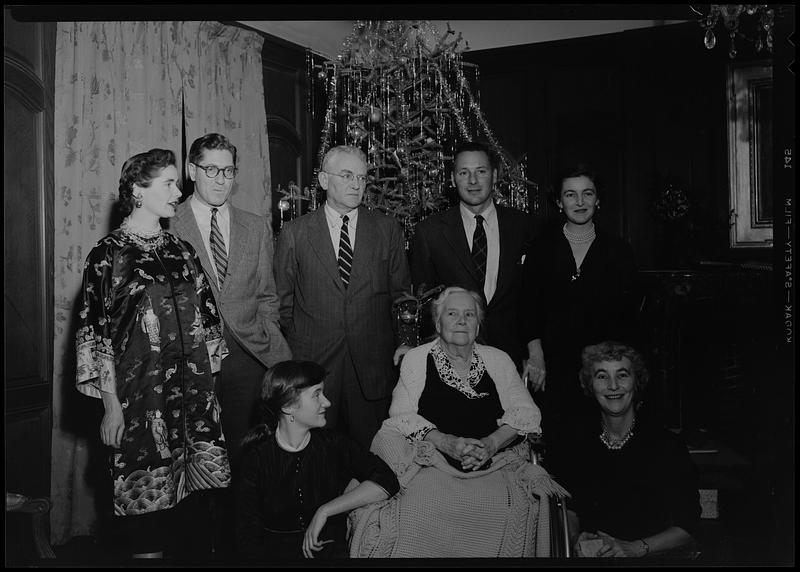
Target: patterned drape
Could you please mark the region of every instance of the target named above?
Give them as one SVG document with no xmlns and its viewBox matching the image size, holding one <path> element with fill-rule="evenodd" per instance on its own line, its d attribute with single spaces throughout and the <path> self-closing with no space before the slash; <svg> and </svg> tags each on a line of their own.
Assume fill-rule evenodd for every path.
<svg viewBox="0 0 800 572">
<path fill-rule="evenodd" d="M 200 58 L 181 60 L 183 74 L 187 148 L 198 137 L 210 132 L 223 133 L 237 148 L 237 163 L 240 170 L 236 178 L 231 199 L 234 205 L 259 215 L 268 214 L 271 208 L 270 195 L 270 169 L 261 57 L 263 38 L 257 33 L 215 22 L 201 22 L 197 28 L 184 25 L 182 42 L 190 53 L 200 54 Z"/>
<path fill-rule="evenodd" d="M 122 163 L 132 155 L 156 147 L 171 149 L 180 157 L 182 146 L 182 114 L 186 105 L 186 145 L 203 133 L 217 130 L 230 138 L 239 150 L 241 168 L 233 201 L 247 210 L 267 215 L 269 207 L 269 162 L 260 53 L 263 39 L 255 33 L 213 22 L 63 22 L 58 24 L 55 88 L 55 205 L 54 276 L 55 316 L 54 338 L 51 541 L 60 545 L 74 536 L 96 533 L 98 504 L 111 491 L 104 488 L 108 473 L 103 471 L 105 450 L 97 446 L 102 408 L 98 401 L 79 396 L 74 388 L 74 314 L 85 258 L 97 241 L 120 223 L 114 209 Z"/>
</svg>

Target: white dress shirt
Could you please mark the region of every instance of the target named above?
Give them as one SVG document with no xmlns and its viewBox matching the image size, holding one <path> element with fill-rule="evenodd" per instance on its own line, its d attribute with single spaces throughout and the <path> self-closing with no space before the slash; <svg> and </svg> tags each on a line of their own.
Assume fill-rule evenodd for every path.
<svg viewBox="0 0 800 572">
<path fill-rule="evenodd" d="M 326 200 L 324 204 L 324 210 L 328 225 L 332 244 L 334 249 L 335 256 L 338 258 L 339 248 L 341 235 L 342 215 L 329 206 Z M 358 207 L 347 213 L 348 219 L 348 234 L 351 247 L 354 253 L 355 248 L 356 232 L 357 227 Z"/>
<path fill-rule="evenodd" d="M 190 198 L 190 204 L 199 228 L 208 257 L 212 261 L 211 266 L 219 284 L 219 277 L 210 244 L 211 220 L 211 207 L 196 199 L 193 194 Z M 225 244 L 226 255 L 230 255 L 230 213 L 227 202 L 219 207 L 213 207 L 218 209 L 217 216 L 217 223 Z"/>
<path fill-rule="evenodd" d="M 484 288 L 484 293 L 488 304 L 491 300 L 496 289 L 499 266 L 499 227 L 496 208 L 493 201 L 489 201 L 488 206 L 480 214 L 484 219 L 483 225 L 487 241 L 487 261 Z M 464 204 L 460 202 L 460 212 L 470 252 L 472 248 L 473 236 L 476 226 L 475 213 L 466 208 Z"/>
</svg>

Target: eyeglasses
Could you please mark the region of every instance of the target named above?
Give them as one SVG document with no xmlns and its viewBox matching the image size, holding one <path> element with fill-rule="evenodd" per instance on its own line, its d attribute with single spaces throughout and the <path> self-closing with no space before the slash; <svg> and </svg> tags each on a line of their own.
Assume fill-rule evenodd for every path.
<svg viewBox="0 0 800 572">
<path fill-rule="evenodd" d="M 215 178 L 221 170 L 225 179 L 233 179 L 236 175 L 238 171 L 238 168 L 230 166 L 223 169 L 217 168 L 219 167 L 213 165 L 205 166 L 194 163 L 193 164 L 198 168 L 204 171 L 206 176 L 209 178 Z"/>
<path fill-rule="evenodd" d="M 341 177 L 347 181 L 347 183 L 352 183 L 353 181 L 357 181 L 359 185 L 365 185 L 368 181 L 368 175 L 354 175 L 352 172 L 346 171 L 342 173 L 335 173 L 324 171 L 320 171 L 326 173 L 330 175 Z"/>
</svg>

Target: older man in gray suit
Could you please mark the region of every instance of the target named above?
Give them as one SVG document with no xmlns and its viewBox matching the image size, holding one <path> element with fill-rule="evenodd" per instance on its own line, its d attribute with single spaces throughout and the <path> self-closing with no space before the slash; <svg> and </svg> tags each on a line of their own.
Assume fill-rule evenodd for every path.
<svg viewBox="0 0 800 572">
<path fill-rule="evenodd" d="M 401 349 L 397 342 L 391 304 L 411 287 L 402 226 L 392 217 L 360 207 L 367 180 L 366 158 L 358 148 L 339 146 L 327 151 L 318 176 L 320 185 L 326 190 L 326 201 L 322 207 L 284 225 L 277 245 L 275 271 L 279 298 L 281 323 L 295 359 L 316 361 L 329 371 L 323 390 L 331 403 L 326 415 L 327 426 L 340 428 L 367 448 L 388 413 L 392 391 L 399 375 L 395 367 Z"/>
<path fill-rule="evenodd" d="M 212 133 L 196 139 L 190 147 L 188 173 L 195 186 L 194 193 L 178 206 L 176 216 L 170 221 L 173 233 L 190 243 L 198 253 L 205 273 L 211 285 L 223 322 L 224 334 L 230 353 L 223 361 L 218 385 L 220 395 L 221 419 L 235 480 L 238 466 L 241 439 L 254 423 L 254 409 L 266 370 L 274 364 L 291 358 L 289 347 L 280 331 L 277 297 L 272 269 L 273 247 L 266 218 L 239 209 L 230 204 L 229 199 L 236 173 L 236 147 L 223 135 Z"/>
</svg>

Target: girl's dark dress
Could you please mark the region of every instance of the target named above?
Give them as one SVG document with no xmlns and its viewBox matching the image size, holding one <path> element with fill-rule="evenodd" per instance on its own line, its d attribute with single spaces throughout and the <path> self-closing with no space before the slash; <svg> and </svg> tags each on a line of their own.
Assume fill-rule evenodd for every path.
<svg viewBox="0 0 800 572">
<path fill-rule="evenodd" d="M 273 434 L 246 446 L 243 451 L 242 471 L 237 488 L 237 542 L 240 556 L 246 560 L 264 563 L 279 559 L 301 559 L 304 534 L 318 508 L 323 504 L 341 495 L 352 478 L 360 482 L 368 480 L 378 484 L 392 497 L 400 488 L 394 473 L 386 463 L 345 435 L 330 430 L 314 429 L 307 447 L 297 452 L 289 452 L 280 447 Z M 315 558 L 348 557 L 346 534 L 346 514 L 339 514 L 328 519 L 319 537 L 320 541 L 334 539 Z"/>
</svg>

